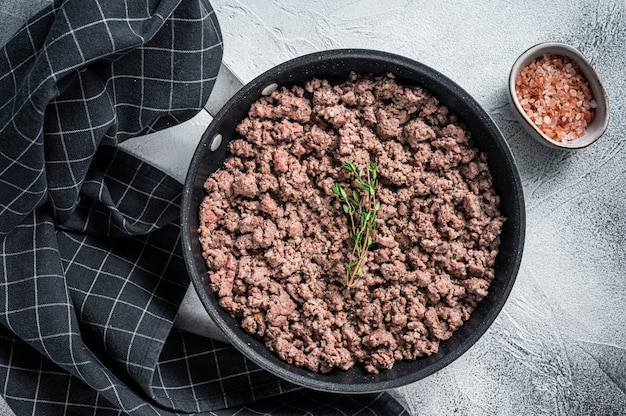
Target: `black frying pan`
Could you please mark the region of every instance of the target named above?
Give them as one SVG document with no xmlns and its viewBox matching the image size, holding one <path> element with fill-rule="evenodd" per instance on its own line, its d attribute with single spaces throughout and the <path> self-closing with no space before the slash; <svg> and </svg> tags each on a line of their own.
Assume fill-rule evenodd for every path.
<svg viewBox="0 0 626 416">
<path fill-rule="evenodd" d="M 525 232 L 525 213 L 522 185 L 511 153 L 500 131 L 479 104 L 455 83 L 435 70 L 405 57 L 377 51 L 352 49 L 324 51 L 300 57 L 281 64 L 264 73 L 238 91 L 219 112 L 204 134 L 193 156 L 185 183 L 181 211 L 184 256 L 192 281 L 205 308 L 230 342 L 246 356 L 263 368 L 291 382 L 314 389 L 342 393 L 360 393 L 380 391 L 405 385 L 425 377 L 448 365 L 472 346 L 486 331 L 501 310 L 513 286 L 522 257 Z M 215 295 L 208 285 L 207 268 L 201 254 L 197 230 L 199 225 L 198 212 L 204 194 L 203 185 L 207 177 L 221 167 L 228 154 L 227 144 L 237 136 L 235 127 L 247 114 L 249 108 L 267 86 L 275 83 L 280 86 L 301 85 L 315 76 L 337 82 L 345 80 L 350 71 L 379 74 L 389 72 L 395 73 L 399 83 L 424 87 L 464 123 L 469 130 L 476 146 L 487 154 L 489 165 L 494 178 L 494 187 L 501 197 L 501 211 L 507 219 L 502 230 L 500 251 L 495 266 L 496 274 L 488 295 L 478 306 L 469 319 L 450 339 L 441 343 L 437 354 L 410 362 L 397 362 L 391 370 L 386 370 L 377 375 L 368 374 L 359 365 L 347 371 L 336 370 L 327 374 L 320 374 L 282 362 L 256 338 L 244 332 L 233 318 L 219 306 Z"/>
</svg>

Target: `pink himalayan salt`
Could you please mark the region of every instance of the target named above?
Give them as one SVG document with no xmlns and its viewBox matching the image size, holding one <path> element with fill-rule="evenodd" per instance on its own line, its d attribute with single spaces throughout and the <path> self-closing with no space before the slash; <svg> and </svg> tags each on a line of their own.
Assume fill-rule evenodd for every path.
<svg viewBox="0 0 626 416">
<path fill-rule="evenodd" d="M 549 54 L 543 56 L 530 63 L 521 70 L 515 82 L 517 97 L 526 114 L 545 135 L 557 141 L 570 141 L 583 136 L 594 115 L 594 110 L 597 105 L 590 90 L 588 82 L 579 71 L 578 65 L 568 57 Z"/>
</svg>

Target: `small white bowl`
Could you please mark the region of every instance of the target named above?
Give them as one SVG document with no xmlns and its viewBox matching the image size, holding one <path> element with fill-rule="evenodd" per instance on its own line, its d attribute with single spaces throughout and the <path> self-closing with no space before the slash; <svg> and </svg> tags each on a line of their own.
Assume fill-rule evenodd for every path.
<svg viewBox="0 0 626 416">
<path fill-rule="evenodd" d="M 607 128 L 609 120 L 609 111 L 608 98 L 604 88 L 597 74 L 589 62 L 579 50 L 569 44 L 554 42 L 545 42 L 533 46 L 520 55 L 511 68 L 509 79 L 509 99 L 516 117 L 520 123 L 533 138 L 546 145 L 554 148 L 569 149 L 579 149 L 589 146 L 600 138 Z M 580 71 L 589 83 L 590 89 L 597 104 L 594 117 L 587 127 L 585 135 L 571 141 L 560 142 L 552 139 L 543 133 L 526 114 L 517 98 L 515 83 L 519 73 L 526 65 L 547 53 L 554 55 L 566 56 L 578 64 Z"/>
</svg>

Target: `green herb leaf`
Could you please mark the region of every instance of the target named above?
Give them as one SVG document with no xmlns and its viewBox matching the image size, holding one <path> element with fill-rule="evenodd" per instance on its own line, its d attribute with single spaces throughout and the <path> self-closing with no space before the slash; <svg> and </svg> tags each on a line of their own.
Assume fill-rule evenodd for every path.
<svg viewBox="0 0 626 416">
<path fill-rule="evenodd" d="M 346 161 L 342 167 L 345 170 L 349 173 L 354 174 L 352 175 L 357 175 L 357 171 L 356 167 L 352 162 Z"/>
<path fill-rule="evenodd" d="M 355 258 L 346 264 L 346 286 L 349 290 L 363 274 L 362 264 L 365 260 L 368 248 L 373 244 L 372 232 L 376 227 L 376 216 L 381 206 L 380 202 L 376 200 L 376 193 L 379 183 L 376 163 L 370 162 L 366 173 L 362 168 L 358 169 L 353 162 L 345 161 L 341 168 L 353 175 L 356 189 L 352 190 L 350 197 L 343 187 L 337 183 L 331 186 L 331 191 L 343 201 L 342 208 L 345 213 L 350 216 L 350 228 L 348 235 L 352 242 L 350 246 Z M 366 202 L 357 189 L 367 192 L 369 196 Z"/>
<path fill-rule="evenodd" d="M 357 182 L 356 183 L 356 184 L 358 188 L 368 192 L 368 193 L 370 192 L 369 183 Z"/>
<path fill-rule="evenodd" d="M 354 190 L 353 191 L 353 195 L 352 193 L 353 199 L 353 200 L 357 205 L 362 203 L 362 199 L 360 194 L 358 191 Z"/>
</svg>

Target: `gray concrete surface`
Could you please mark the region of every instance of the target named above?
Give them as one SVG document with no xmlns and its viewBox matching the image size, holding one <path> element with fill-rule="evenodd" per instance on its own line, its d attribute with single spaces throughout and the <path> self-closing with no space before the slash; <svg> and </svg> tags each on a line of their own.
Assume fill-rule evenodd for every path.
<svg viewBox="0 0 626 416">
<path fill-rule="evenodd" d="M 400 0 L 249 2 L 234 0 L 212 0 L 224 33 L 225 49 L 224 61 L 244 82 L 277 64 L 301 54 L 332 48 L 357 47 L 383 50 L 407 56 L 435 68 L 457 82 L 481 103 L 502 130 L 512 150 L 522 178 L 527 206 L 527 238 L 523 261 L 514 290 L 498 319 L 477 344 L 451 365 L 428 378 L 392 392 L 416 415 L 626 415 L 626 257 L 623 252 L 626 245 L 626 82 L 626 3 L 622 0 L 584 1 L 477 1 L 467 0 L 431 2 Z M 611 120 L 606 136 L 588 149 L 568 152 L 548 149 L 532 141 L 516 122 L 507 104 L 506 87 L 509 70 L 516 57 L 530 46 L 543 41 L 564 41 L 577 47 L 591 60 L 603 82 L 610 98 Z M 127 145 L 182 180 L 200 132 L 211 120 L 204 112 L 175 131 L 151 137 L 151 144 L 176 139 L 182 143 L 175 156 L 150 151 L 139 141 Z M 6 39 L 16 22 L 45 2 L 41 0 L 0 0 L 0 42 Z M 211 337 L 216 333 L 191 289 L 176 324 Z"/>
</svg>

